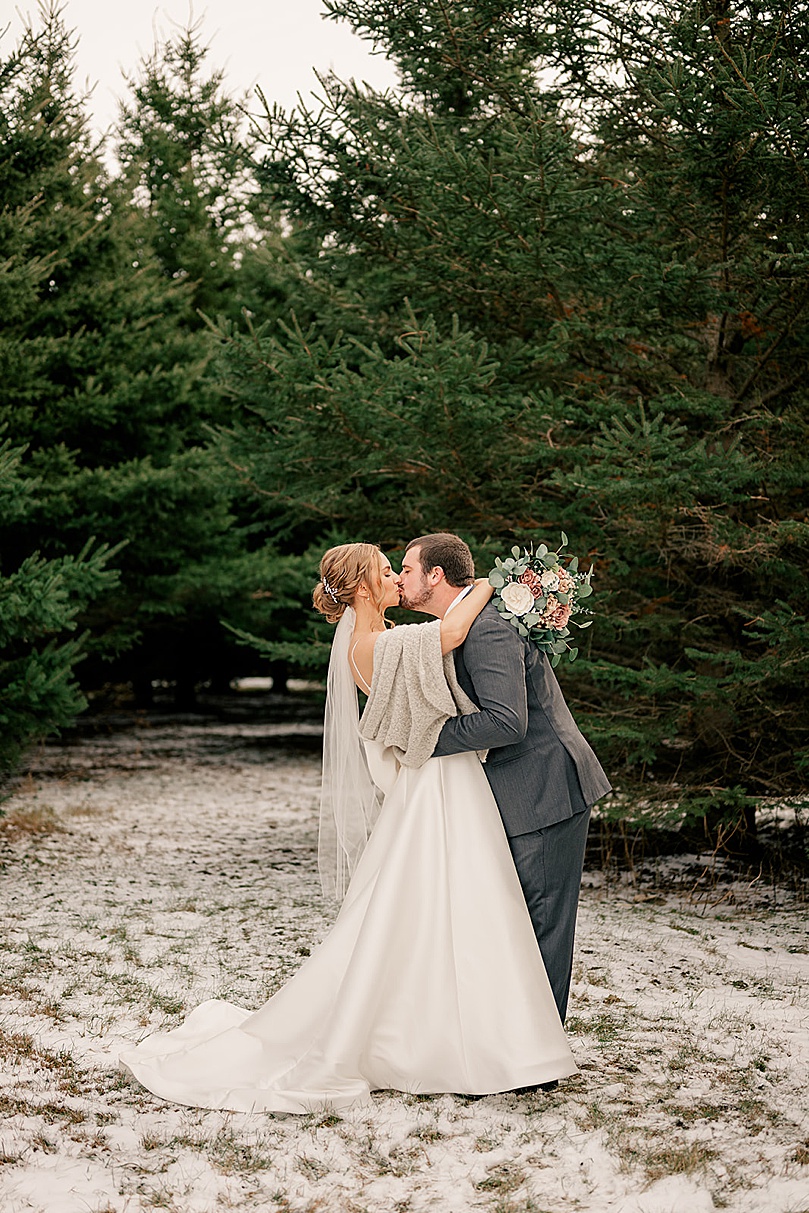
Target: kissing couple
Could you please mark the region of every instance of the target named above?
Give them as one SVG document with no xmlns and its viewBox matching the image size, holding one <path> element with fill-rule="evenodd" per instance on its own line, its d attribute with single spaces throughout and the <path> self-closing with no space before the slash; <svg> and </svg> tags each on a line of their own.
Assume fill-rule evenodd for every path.
<svg viewBox="0 0 809 1213">
<path fill-rule="evenodd" d="M 492 590 L 485 578 L 476 580 L 470 549 L 457 535 L 442 533 L 422 536 L 408 544 L 399 576 L 376 545 L 357 543 L 330 548 L 322 558 L 313 604 L 335 627 L 327 681 L 319 854 L 322 886 L 343 902 L 331 931 L 293 977 L 255 1013 L 218 999 L 204 1002 L 175 1030 L 150 1036 L 121 1055 L 121 1062 L 148 1090 L 168 1100 L 193 1106 L 248 1112 L 306 1113 L 367 1102 L 373 1090 L 481 1095 L 535 1086 L 549 1087 L 577 1071 L 563 1027 L 570 984 L 576 913 L 590 808 L 611 786 L 571 716 L 547 656 L 515 630 L 490 603 Z M 430 622 L 389 627 L 384 611 L 398 605 L 436 617 Z M 360 719 L 357 689 L 368 697 Z"/>
</svg>

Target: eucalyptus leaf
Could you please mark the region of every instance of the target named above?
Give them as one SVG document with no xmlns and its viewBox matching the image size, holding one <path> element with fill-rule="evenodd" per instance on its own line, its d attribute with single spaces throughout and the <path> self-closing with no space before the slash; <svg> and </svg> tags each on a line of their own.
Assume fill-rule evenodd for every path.
<svg viewBox="0 0 809 1213">
<path fill-rule="evenodd" d="M 574 573 L 578 571 L 579 561 L 577 556 L 573 556 L 568 564 L 568 572 Z"/>
<path fill-rule="evenodd" d="M 545 556 L 548 552 L 548 548 L 545 544 L 541 544 L 537 550 L 536 556 L 540 558 Z"/>
<path fill-rule="evenodd" d="M 560 661 L 560 655 L 556 653 L 551 659 L 551 664 L 552 668 L 556 668 Z"/>
<path fill-rule="evenodd" d="M 561 533 L 561 547 L 568 547 L 568 538 L 565 532 L 563 530 Z"/>
<path fill-rule="evenodd" d="M 511 548 L 511 553 L 513 557 L 518 558 L 521 556 L 521 551 L 520 547 L 515 545 Z"/>
<path fill-rule="evenodd" d="M 548 568 L 552 568 L 557 567 L 558 563 L 556 553 L 548 553 L 542 556 L 542 563 Z"/>
<path fill-rule="evenodd" d="M 568 605 L 569 603 L 570 597 L 569 593 L 556 592 L 556 596 L 558 601 L 561 605 Z"/>
<path fill-rule="evenodd" d="M 593 619 L 585 621 L 587 622 L 579 623 L 578 621 L 574 621 L 579 628 L 583 629 L 591 626 L 593 622 Z"/>
<path fill-rule="evenodd" d="M 568 659 L 571 663 L 576 659 L 579 651 L 577 647 L 571 647 L 568 652 Z"/>
<path fill-rule="evenodd" d="M 521 622 L 517 622 L 517 629 L 519 633 L 522 637 L 527 638 L 528 636 L 528 631 Z"/>
<path fill-rule="evenodd" d="M 505 585 L 506 580 L 502 573 L 498 570 L 493 570 L 489 575 L 488 580 L 490 585 L 497 589 L 501 588 Z"/>
<path fill-rule="evenodd" d="M 588 598 L 593 592 L 591 585 L 587 581 L 580 583 L 578 593 L 578 598 Z"/>
<path fill-rule="evenodd" d="M 552 651 L 557 654 L 563 654 L 567 649 L 567 643 L 563 640 L 555 640 L 552 644 Z"/>
<path fill-rule="evenodd" d="M 528 628 L 535 626 L 539 621 L 540 615 L 535 612 L 529 612 L 522 617 L 523 622 Z"/>
</svg>

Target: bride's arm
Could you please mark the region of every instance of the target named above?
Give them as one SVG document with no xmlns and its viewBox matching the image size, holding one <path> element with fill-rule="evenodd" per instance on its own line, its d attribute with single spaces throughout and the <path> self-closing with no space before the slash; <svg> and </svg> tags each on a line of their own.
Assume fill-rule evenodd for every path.
<svg viewBox="0 0 809 1213">
<path fill-rule="evenodd" d="M 477 578 L 472 589 L 449 613 L 440 623 L 441 652 L 445 654 L 459 647 L 465 640 L 473 623 L 493 594 L 493 588 L 486 578 Z M 373 677 L 375 643 L 385 633 L 368 633 L 357 640 L 351 649 L 350 663 L 352 675 L 356 685 L 367 694 Z M 398 626 L 421 627 L 422 623 Z"/>
<path fill-rule="evenodd" d="M 490 600 L 494 591 L 486 578 L 477 578 L 473 588 L 441 621 L 440 633 L 442 655 L 459 647 L 465 640 L 473 623 L 483 608 Z"/>
</svg>

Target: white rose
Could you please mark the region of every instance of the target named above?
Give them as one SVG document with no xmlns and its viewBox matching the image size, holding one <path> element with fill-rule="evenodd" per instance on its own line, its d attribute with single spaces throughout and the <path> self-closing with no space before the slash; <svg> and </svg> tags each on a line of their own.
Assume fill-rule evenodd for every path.
<svg viewBox="0 0 809 1213">
<path fill-rule="evenodd" d="M 527 585 L 517 582 L 510 582 L 501 590 L 501 598 L 508 610 L 518 616 L 522 616 L 532 609 L 535 601 L 532 593 Z"/>
<path fill-rule="evenodd" d="M 546 570 L 540 577 L 540 581 L 543 588 L 549 591 L 554 591 L 558 589 L 560 585 L 560 580 L 557 574 L 550 570 Z"/>
</svg>

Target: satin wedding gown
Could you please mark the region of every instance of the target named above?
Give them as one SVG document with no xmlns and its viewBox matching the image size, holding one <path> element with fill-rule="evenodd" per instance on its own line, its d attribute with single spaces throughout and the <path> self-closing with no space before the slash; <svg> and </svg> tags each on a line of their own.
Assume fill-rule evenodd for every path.
<svg viewBox="0 0 809 1213">
<path fill-rule="evenodd" d="M 457 1092 L 482 1095 L 542 1083 L 577 1072 L 552 996 L 499 814 L 477 755 L 469 753 L 431 759 L 420 769 L 401 767 L 377 743 L 365 743 L 374 782 L 387 794 L 332 931 L 286 984 L 255 1013 L 217 999 L 200 1004 L 176 1030 L 153 1035 L 120 1056 L 123 1064 L 147 1089 L 169 1101 L 205 1108 L 294 1113 L 346 1108 L 382 1088 L 415 1093 Z"/>
</svg>

